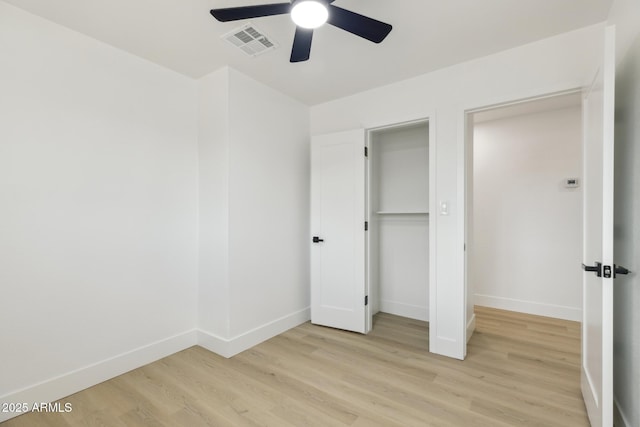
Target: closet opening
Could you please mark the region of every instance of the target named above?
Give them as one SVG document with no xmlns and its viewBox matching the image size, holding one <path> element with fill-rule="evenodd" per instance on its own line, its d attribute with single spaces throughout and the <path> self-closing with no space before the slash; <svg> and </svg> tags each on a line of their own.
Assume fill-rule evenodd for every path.
<svg viewBox="0 0 640 427">
<path fill-rule="evenodd" d="M 582 272 L 580 268 L 583 248 L 582 165 L 582 98 L 580 92 L 572 92 L 468 113 L 466 132 L 466 233 L 465 241 L 467 304 L 467 342 L 475 327 L 475 311 L 495 309 L 580 322 L 582 311 Z"/>
<path fill-rule="evenodd" d="M 367 165 L 367 202 L 368 232 L 366 236 L 366 278 L 369 300 L 369 317 L 373 324 L 367 329 L 375 328 L 376 318 L 380 316 L 393 315 L 415 320 L 416 327 L 424 327 L 427 339 L 429 312 L 429 279 L 430 241 L 429 237 L 430 223 L 429 208 L 430 204 L 429 181 L 429 121 L 424 120 L 369 130 L 367 137 L 368 160 Z"/>
</svg>

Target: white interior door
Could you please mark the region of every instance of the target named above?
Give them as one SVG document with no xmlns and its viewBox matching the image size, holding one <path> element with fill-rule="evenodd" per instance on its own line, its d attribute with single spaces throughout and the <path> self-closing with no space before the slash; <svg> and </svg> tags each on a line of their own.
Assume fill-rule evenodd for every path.
<svg viewBox="0 0 640 427">
<path fill-rule="evenodd" d="M 311 156 L 311 318 L 313 323 L 362 333 L 366 333 L 365 288 L 365 167 L 365 133 L 363 129 L 312 137 Z"/>
<path fill-rule="evenodd" d="M 591 87 L 586 91 L 584 99 L 584 198 L 583 269 L 583 309 L 581 387 L 591 425 L 597 427 L 613 425 L 613 281 L 615 274 L 613 255 L 613 185 L 614 139 L 615 27 L 607 27 L 601 67 Z"/>
</svg>

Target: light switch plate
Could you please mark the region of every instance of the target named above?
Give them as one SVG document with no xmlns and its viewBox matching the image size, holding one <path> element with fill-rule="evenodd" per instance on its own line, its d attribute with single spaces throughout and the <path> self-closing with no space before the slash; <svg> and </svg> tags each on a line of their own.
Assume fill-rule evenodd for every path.
<svg viewBox="0 0 640 427">
<path fill-rule="evenodd" d="M 441 201 L 440 204 L 440 215 L 443 216 L 448 216 L 449 214 L 449 202 L 447 201 Z"/>
</svg>

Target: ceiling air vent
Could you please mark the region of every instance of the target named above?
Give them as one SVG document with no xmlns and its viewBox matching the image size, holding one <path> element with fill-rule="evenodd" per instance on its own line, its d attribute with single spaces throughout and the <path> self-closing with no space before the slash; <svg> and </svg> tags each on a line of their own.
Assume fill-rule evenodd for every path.
<svg viewBox="0 0 640 427">
<path fill-rule="evenodd" d="M 222 36 L 222 38 L 248 55 L 254 57 L 274 49 L 278 47 L 277 43 L 266 36 L 253 25 L 248 23 Z"/>
</svg>

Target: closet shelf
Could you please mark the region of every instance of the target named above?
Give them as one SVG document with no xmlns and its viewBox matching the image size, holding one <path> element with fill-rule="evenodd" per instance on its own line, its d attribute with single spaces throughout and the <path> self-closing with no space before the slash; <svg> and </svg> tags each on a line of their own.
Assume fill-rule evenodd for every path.
<svg viewBox="0 0 640 427">
<path fill-rule="evenodd" d="M 426 211 L 377 211 L 376 214 L 381 215 L 427 215 L 430 213 Z"/>
</svg>

